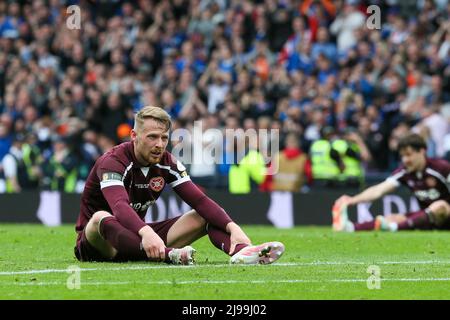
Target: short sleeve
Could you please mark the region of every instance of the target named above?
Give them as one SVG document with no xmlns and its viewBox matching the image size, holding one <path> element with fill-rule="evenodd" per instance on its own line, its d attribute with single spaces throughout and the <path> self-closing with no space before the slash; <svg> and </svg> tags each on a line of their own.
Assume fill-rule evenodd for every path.
<svg viewBox="0 0 450 320">
<path fill-rule="evenodd" d="M 124 186 L 123 180 L 124 180 L 127 173 L 131 169 L 132 163 L 128 168 L 121 162 L 116 158 L 111 156 L 103 159 L 103 160 L 99 165 L 97 169 L 96 173 L 99 179 L 101 189 L 112 186 Z"/>
<path fill-rule="evenodd" d="M 387 177 L 385 181 L 387 181 L 391 183 L 396 187 L 398 187 L 401 185 L 402 181 L 402 179 L 405 175 L 406 174 L 406 170 L 402 169 L 396 169 L 388 178 Z"/>
</svg>

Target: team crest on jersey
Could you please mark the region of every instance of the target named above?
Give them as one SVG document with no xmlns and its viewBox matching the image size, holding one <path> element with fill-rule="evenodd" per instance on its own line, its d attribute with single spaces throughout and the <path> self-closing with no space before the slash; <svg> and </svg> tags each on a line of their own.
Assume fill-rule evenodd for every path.
<svg viewBox="0 0 450 320">
<path fill-rule="evenodd" d="M 152 190 L 156 192 L 158 192 L 162 190 L 165 184 L 163 177 L 160 176 L 152 178 L 149 182 L 149 185 Z"/>
<path fill-rule="evenodd" d="M 426 180 L 426 185 L 431 188 L 435 187 L 437 184 L 437 182 L 435 178 L 431 177 L 427 177 Z"/>
</svg>

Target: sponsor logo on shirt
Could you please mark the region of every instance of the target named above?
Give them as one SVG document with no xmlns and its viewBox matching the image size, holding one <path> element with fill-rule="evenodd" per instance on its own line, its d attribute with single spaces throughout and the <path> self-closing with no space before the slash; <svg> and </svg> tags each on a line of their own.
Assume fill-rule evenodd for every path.
<svg viewBox="0 0 450 320">
<path fill-rule="evenodd" d="M 139 189 L 147 189 L 149 188 L 149 184 L 134 184 L 135 187 Z"/>
<path fill-rule="evenodd" d="M 424 190 L 419 190 L 415 191 L 415 194 L 418 199 L 422 201 L 429 199 L 430 200 L 435 200 L 439 198 L 440 197 L 440 193 L 437 189 L 433 188 L 434 189 Z"/>
<path fill-rule="evenodd" d="M 139 211 L 145 211 L 152 205 L 157 201 L 154 200 L 150 200 L 144 203 L 145 204 L 139 203 L 130 203 L 130 205 L 134 210 L 138 212 Z"/>
<path fill-rule="evenodd" d="M 157 192 L 161 191 L 164 187 L 165 183 L 163 177 L 160 176 L 152 178 L 149 182 L 149 185 L 151 189 L 152 190 L 156 192 Z"/>
</svg>

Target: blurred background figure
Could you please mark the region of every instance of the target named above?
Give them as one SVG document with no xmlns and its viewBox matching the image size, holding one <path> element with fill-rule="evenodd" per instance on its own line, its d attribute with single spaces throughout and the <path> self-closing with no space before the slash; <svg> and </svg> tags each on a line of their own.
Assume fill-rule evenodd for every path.
<svg viewBox="0 0 450 320">
<path fill-rule="evenodd" d="M 310 153 L 312 169 L 313 185 L 318 188 L 325 187 L 335 187 L 339 185 L 339 178 L 346 168 L 342 157 L 338 150 L 335 149 L 334 143 L 338 141 L 335 130 L 331 127 L 328 126 L 321 129 L 321 138 L 315 141 L 310 148 Z"/>
<path fill-rule="evenodd" d="M 26 136 L 21 133 L 17 133 L 13 139 L 13 143 L 8 152 L 3 158 L 1 165 L 3 173 L 2 173 L 5 184 L 5 192 L 12 193 L 28 190 L 32 190 L 38 188 L 42 176 L 41 167 L 43 159 L 39 149 L 35 146 L 36 139 L 34 135 L 30 134 Z"/>
<path fill-rule="evenodd" d="M 23 157 L 22 146 L 25 141 L 25 137 L 22 135 L 16 135 L 13 139 L 12 144 L 7 154 L 3 158 L 2 160 L 3 178 L 5 182 L 5 189 L 6 193 L 16 193 L 22 191 L 21 183 L 23 179 L 22 175 L 25 173 L 24 166 Z"/>
<path fill-rule="evenodd" d="M 235 137 L 234 144 L 234 152 L 233 156 L 235 160 L 234 164 L 232 164 L 229 170 L 229 192 L 233 194 L 247 194 L 253 191 L 258 190 L 259 186 L 264 180 L 267 173 L 267 169 L 263 155 L 258 151 L 258 139 L 247 139 L 244 134 L 240 134 Z"/>
<path fill-rule="evenodd" d="M 52 156 L 45 161 L 43 165 L 43 172 L 44 176 L 43 181 L 44 189 L 55 191 L 62 191 L 71 193 L 76 191 L 78 172 L 78 160 L 71 151 L 69 141 L 61 137 L 55 136 L 52 141 L 53 151 Z"/>
<path fill-rule="evenodd" d="M 365 168 L 371 159 L 370 153 L 364 142 L 354 128 L 347 128 L 340 139 L 336 139 L 332 144 L 332 148 L 338 152 L 342 160 L 345 169 L 339 173 L 337 178 L 341 185 L 347 187 L 359 188 L 363 187 L 365 179 Z"/>
<path fill-rule="evenodd" d="M 266 191 L 272 191 L 307 192 L 312 181 L 311 164 L 306 153 L 301 150 L 298 138 L 295 133 L 288 133 L 285 140 L 285 148 L 278 153 L 274 155 L 265 181 L 262 189 Z"/>
</svg>

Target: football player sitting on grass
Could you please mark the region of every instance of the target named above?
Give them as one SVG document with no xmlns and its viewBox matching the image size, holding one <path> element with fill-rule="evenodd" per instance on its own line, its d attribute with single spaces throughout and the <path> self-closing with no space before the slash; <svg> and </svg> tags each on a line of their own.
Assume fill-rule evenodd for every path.
<svg viewBox="0 0 450 320">
<path fill-rule="evenodd" d="M 344 231 L 348 232 L 370 230 L 395 231 L 417 229 L 427 230 L 432 229 L 450 230 L 450 165 L 446 160 L 430 159 L 426 157 L 426 143 L 422 137 L 416 134 L 410 134 L 401 139 L 398 145 L 398 150 L 400 154 L 402 165 L 396 170 L 385 181 L 373 186 L 354 196 L 343 195 L 335 202 L 332 210 L 333 220 L 333 230 L 338 231 Z M 379 214 L 374 221 L 362 223 L 352 223 L 347 217 L 347 206 L 373 201 L 394 190 L 401 185 L 405 185 L 412 191 L 417 199 L 420 207 L 419 211 L 403 214 L 392 214 L 386 217 Z"/>
<path fill-rule="evenodd" d="M 254 246 L 248 237 L 220 206 L 203 193 L 190 179 L 183 164 L 166 150 L 171 126 L 171 118 L 161 107 L 146 106 L 135 115 L 135 123 L 131 135 L 131 141 L 122 143 L 100 157 L 96 162 L 87 179 L 81 200 L 81 209 L 76 226 L 78 235 L 74 252 L 79 261 L 163 261 L 167 263 L 188 265 L 194 263 L 194 249 L 189 245 L 206 234 L 215 246 L 230 256 L 230 262 L 238 264 L 268 264 L 277 260 L 284 253 L 284 245 L 279 242 L 269 242 Z M 166 184 L 170 185 L 173 189 L 193 210 L 172 219 L 146 224 L 144 220 L 148 207 L 158 199 Z"/>
</svg>

